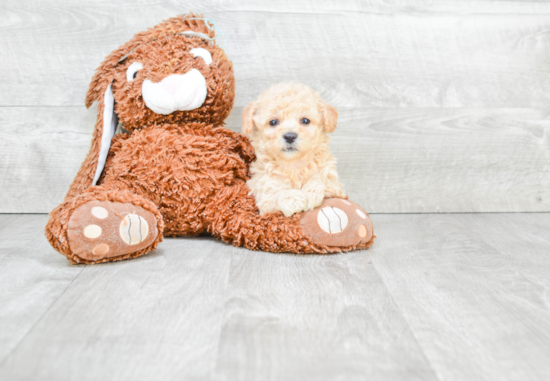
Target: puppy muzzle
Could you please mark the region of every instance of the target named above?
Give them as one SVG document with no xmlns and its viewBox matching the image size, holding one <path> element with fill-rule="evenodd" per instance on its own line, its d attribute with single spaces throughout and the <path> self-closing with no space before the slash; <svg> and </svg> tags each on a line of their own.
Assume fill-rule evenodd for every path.
<svg viewBox="0 0 550 381">
<path fill-rule="evenodd" d="M 283 138 L 287 144 L 293 144 L 298 137 L 299 136 L 295 133 L 287 133 L 283 135 Z"/>
<path fill-rule="evenodd" d="M 173 74 L 165 78 L 160 82 L 154 83 L 147 79 L 143 81 L 142 89 L 142 93 L 144 101 L 147 107 L 157 114 L 167 115 L 177 111 L 187 111 L 196 109 L 202 106 L 207 96 L 207 90 L 206 81 L 203 75 L 197 69 L 193 69 L 184 74 Z"/>
<path fill-rule="evenodd" d="M 291 132 L 286 132 L 282 137 L 282 151 L 288 153 L 290 153 L 298 151 L 298 140 L 299 136 L 297 133 Z"/>
</svg>

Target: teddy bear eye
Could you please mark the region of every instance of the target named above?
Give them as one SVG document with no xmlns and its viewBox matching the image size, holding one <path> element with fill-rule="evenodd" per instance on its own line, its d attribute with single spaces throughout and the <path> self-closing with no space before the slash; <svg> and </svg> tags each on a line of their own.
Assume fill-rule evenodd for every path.
<svg viewBox="0 0 550 381">
<path fill-rule="evenodd" d="M 278 125 L 278 120 L 276 119 L 274 119 L 269 122 L 270 126 L 274 127 L 274 126 Z"/>
<path fill-rule="evenodd" d="M 190 51 L 196 59 L 196 57 L 201 57 L 207 65 L 210 65 L 212 61 L 212 57 L 210 52 L 208 50 L 201 48 L 194 48 L 190 50 Z"/>
<path fill-rule="evenodd" d="M 137 62 L 133 62 L 128 68 L 126 74 L 127 80 L 128 82 L 132 82 L 137 76 L 137 72 L 143 68 L 143 66 L 141 63 Z"/>
<path fill-rule="evenodd" d="M 301 121 L 301 123 L 306 125 L 310 123 L 310 120 L 306 118 L 302 118 Z"/>
</svg>

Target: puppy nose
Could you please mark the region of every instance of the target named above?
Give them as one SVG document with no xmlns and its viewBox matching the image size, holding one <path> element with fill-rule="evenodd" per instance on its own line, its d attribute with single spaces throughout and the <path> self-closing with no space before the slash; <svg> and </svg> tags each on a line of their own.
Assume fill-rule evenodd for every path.
<svg viewBox="0 0 550 381">
<path fill-rule="evenodd" d="M 288 133 L 284 135 L 283 136 L 283 137 L 287 143 L 292 144 L 294 141 L 298 136 L 296 133 Z"/>
</svg>

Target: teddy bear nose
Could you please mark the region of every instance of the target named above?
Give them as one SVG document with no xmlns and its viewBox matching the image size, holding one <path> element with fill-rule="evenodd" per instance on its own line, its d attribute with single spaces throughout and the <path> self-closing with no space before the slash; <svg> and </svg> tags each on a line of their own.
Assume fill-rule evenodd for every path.
<svg viewBox="0 0 550 381">
<path fill-rule="evenodd" d="M 178 90 L 183 85 L 185 81 L 182 75 L 171 75 L 165 78 L 160 82 L 162 87 L 167 91 L 172 94 L 175 94 Z"/>
<path fill-rule="evenodd" d="M 283 137 L 287 143 L 291 144 L 295 141 L 298 136 L 296 133 L 288 133 L 284 135 L 283 136 Z"/>
</svg>

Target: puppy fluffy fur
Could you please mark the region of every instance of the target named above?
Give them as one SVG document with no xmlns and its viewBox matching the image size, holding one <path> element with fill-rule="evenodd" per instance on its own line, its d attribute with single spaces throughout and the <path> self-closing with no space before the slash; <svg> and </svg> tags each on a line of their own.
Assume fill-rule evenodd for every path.
<svg viewBox="0 0 550 381">
<path fill-rule="evenodd" d="M 323 102 L 317 93 L 303 84 L 291 83 L 280 83 L 270 87 L 246 107 L 243 114 L 243 133 L 249 136 L 256 152 L 257 159 L 251 166 L 252 177 L 247 183 L 252 191 L 261 214 L 280 211 L 288 217 L 295 213 L 310 210 L 320 205 L 325 197 L 346 197 L 338 178 L 335 159 L 331 154 L 329 148 L 329 134 L 336 129 L 338 115 L 335 108 Z"/>
</svg>

